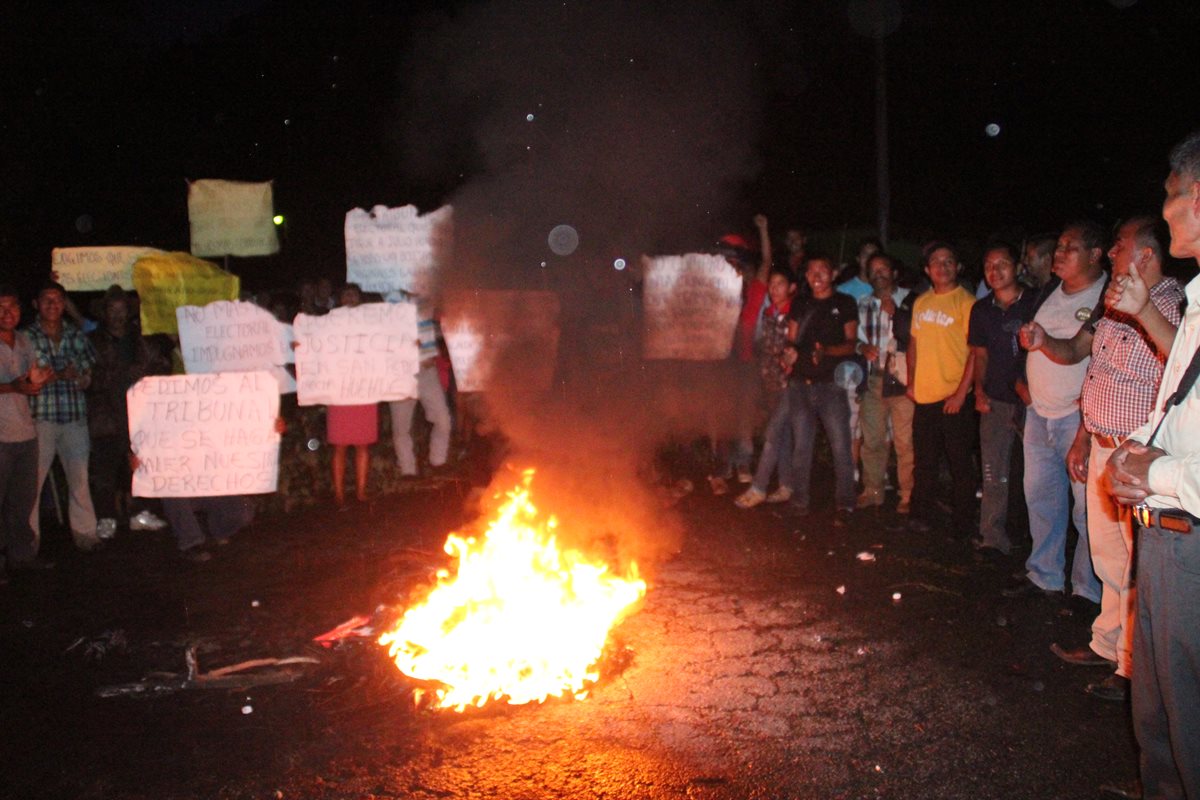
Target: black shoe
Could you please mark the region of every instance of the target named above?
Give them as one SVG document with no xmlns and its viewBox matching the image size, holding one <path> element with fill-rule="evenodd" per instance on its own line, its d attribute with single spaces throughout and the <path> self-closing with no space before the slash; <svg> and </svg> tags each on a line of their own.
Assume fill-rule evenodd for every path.
<svg viewBox="0 0 1200 800">
<path fill-rule="evenodd" d="M 1039 597 L 1059 598 L 1064 593 L 1060 590 L 1052 590 L 1044 589 L 1031 581 L 1026 580 L 1016 585 L 1007 588 L 1001 591 L 1003 596 L 1010 598 L 1021 598 Z"/>
<path fill-rule="evenodd" d="M 1125 800 L 1142 800 L 1143 796 L 1143 792 L 1142 787 L 1139 781 L 1134 780 L 1126 783 L 1119 783 L 1103 784 L 1098 787 L 1100 794 L 1107 797 L 1123 798 Z"/>
<path fill-rule="evenodd" d="M 1129 679 L 1114 673 L 1103 681 L 1089 684 L 1084 690 L 1090 695 L 1100 700 L 1110 702 L 1125 703 L 1129 697 L 1130 685 Z"/>
<path fill-rule="evenodd" d="M 20 561 L 14 560 L 9 560 L 9 569 L 13 571 L 45 571 L 55 568 L 55 563 L 36 556 L 30 559 Z"/>
<path fill-rule="evenodd" d="M 1051 652 L 1065 662 L 1077 666 L 1114 666 L 1114 662 L 1108 660 L 1096 653 L 1088 646 L 1071 649 L 1064 648 L 1053 642 L 1050 646 Z"/>
<path fill-rule="evenodd" d="M 193 563 L 203 563 L 209 561 L 213 558 L 212 554 L 206 550 L 201 546 L 196 546 L 180 551 L 180 557 L 184 560 Z"/>
</svg>

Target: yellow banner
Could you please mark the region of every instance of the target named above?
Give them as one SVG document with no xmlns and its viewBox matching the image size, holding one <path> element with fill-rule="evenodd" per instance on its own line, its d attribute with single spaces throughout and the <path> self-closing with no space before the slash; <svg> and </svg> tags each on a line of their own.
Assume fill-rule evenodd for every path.
<svg viewBox="0 0 1200 800">
<path fill-rule="evenodd" d="M 142 334 L 147 335 L 159 333 L 177 334 L 178 330 L 176 308 L 184 306 L 204 306 L 213 301 L 239 299 L 240 279 L 211 263 L 182 252 L 164 252 L 142 256 L 133 265 L 133 282 L 140 299 Z"/>
</svg>

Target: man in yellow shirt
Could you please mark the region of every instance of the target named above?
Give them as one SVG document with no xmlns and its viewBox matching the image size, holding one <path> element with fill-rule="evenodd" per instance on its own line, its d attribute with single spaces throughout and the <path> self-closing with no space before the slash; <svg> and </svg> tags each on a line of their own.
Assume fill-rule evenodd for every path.
<svg viewBox="0 0 1200 800">
<path fill-rule="evenodd" d="M 969 444 L 974 438 L 973 404 L 966 402 L 973 380 L 973 356 L 967 341 L 970 312 L 976 298 L 957 283 L 961 265 L 954 249 L 946 242 L 934 241 L 923 249 L 922 262 L 932 288 L 919 297 L 914 304 L 909 348 L 907 352 L 908 395 L 915 405 L 913 420 L 914 459 L 914 483 L 911 515 L 913 528 L 924 529 L 936 521 L 935 515 L 940 459 L 946 457 L 952 479 L 952 530 L 965 539 L 974 531 L 975 479 Z"/>
</svg>

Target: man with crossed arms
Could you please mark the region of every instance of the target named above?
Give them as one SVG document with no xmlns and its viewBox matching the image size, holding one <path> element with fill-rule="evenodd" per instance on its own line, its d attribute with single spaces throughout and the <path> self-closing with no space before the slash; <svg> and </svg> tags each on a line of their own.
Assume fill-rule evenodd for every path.
<svg viewBox="0 0 1200 800">
<path fill-rule="evenodd" d="M 1135 274 L 1148 290 L 1151 307 L 1158 311 L 1152 322 L 1142 323 L 1138 318 L 1110 308 L 1098 307 L 1089 321 L 1070 340 L 1048 337 L 1036 322 L 1029 325 L 1030 350 L 1040 350 L 1055 363 L 1072 364 L 1092 355 L 1080 395 L 1081 423 L 1066 460 L 1071 479 L 1086 484 L 1088 541 L 1094 570 L 1101 583 L 1100 612 L 1093 622 L 1090 645 L 1071 649 L 1053 643 L 1051 650 L 1067 663 L 1085 666 L 1115 664 L 1116 672 L 1104 681 L 1088 685 L 1087 691 L 1100 699 L 1122 701 L 1127 695 L 1132 643 L 1132 574 L 1133 531 L 1131 513 L 1114 501 L 1102 476 L 1112 451 L 1149 417 L 1162 372 L 1182 311 L 1184 292 L 1176 279 L 1162 276 L 1163 247 L 1155 218 L 1142 215 L 1120 225 L 1109 253 L 1114 282 Z"/>
<path fill-rule="evenodd" d="M 1138 524 L 1136 569 L 1137 591 L 1133 650 L 1132 717 L 1140 752 L 1140 775 L 1145 798 L 1200 798 L 1200 515 L 1200 393 L 1195 384 L 1181 385 L 1200 343 L 1200 280 L 1197 276 L 1185 287 L 1188 305 L 1168 359 L 1150 419 L 1113 453 L 1105 470 L 1116 499 L 1133 507 Z M 1172 150 L 1162 215 L 1170 227 L 1172 256 L 1200 260 L 1200 133 L 1198 129 Z M 1143 283 L 1132 272 L 1125 282 L 1115 285 L 1108 299 L 1117 309 L 1142 317 L 1151 312 Z M 1180 388 L 1186 389 L 1181 399 L 1173 396 Z"/>
</svg>

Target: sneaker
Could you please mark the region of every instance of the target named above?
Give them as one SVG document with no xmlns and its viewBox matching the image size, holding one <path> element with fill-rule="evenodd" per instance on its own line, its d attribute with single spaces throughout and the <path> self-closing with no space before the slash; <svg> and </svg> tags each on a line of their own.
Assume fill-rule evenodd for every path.
<svg viewBox="0 0 1200 800">
<path fill-rule="evenodd" d="M 136 515 L 130 518 L 129 525 L 131 531 L 158 531 L 168 527 L 168 523 L 158 517 L 148 510 L 143 510 Z"/>
<path fill-rule="evenodd" d="M 736 507 L 743 509 L 750 509 L 762 503 L 766 500 L 766 494 L 753 487 L 752 486 L 734 500 Z"/>
<path fill-rule="evenodd" d="M 99 538 L 103 540 L 110 540 L 115 537 L 117 526 L 116 520 L 112 518 L 103 518 L 98 521 L 96 533 Z"/>
<path fill-rule="evenodd" d="M 753 482 L 753 473 L 745 466 L 737 468 L 737 481 L 744 484 Z"/>
<path fill-rule="evenodd" d="M 765 503 L 783 503 L 788 501 L 792 498 L 793 491 L 790 487 L 784 486 L 779 486 L 765 497 Z"/>
</svg>

